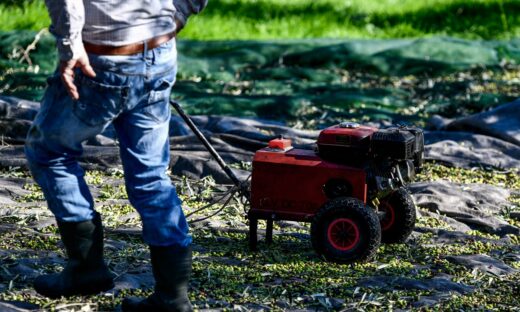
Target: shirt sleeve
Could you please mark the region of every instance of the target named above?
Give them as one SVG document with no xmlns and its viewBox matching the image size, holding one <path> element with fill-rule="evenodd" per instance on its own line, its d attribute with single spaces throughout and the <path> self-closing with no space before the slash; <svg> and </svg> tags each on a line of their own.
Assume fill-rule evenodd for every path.
<svg viewBox="0 0 520 312">
<path fill-rule="evenodd" d="M 85 13 L 83 0 L 45 0 L 45 1 L 51 20 L 50 32 L 55 36 L 57 43 L 57 47 L 60 60 L 64 60 L 64 61 L 78 58 L 85 53 L 82 38 L 82 31 L 85 21 Z"/>
<path fill-rule="evenodd" d="M 174 5 L 176 9 L 175 19 L 182 23 L 182 26 L 184 26 L 191 15 L 200 13 L 203 9 L 207 6 L 208 0 L 173 0 Z"/>
</svg>

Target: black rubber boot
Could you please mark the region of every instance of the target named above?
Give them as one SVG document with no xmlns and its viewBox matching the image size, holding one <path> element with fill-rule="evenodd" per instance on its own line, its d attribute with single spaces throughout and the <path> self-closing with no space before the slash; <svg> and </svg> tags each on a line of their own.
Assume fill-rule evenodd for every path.
<svg viewBox="0 0 520 312">
<path fill-rule="evenodd" d="M 176 247 L 172 246 L 166 247 L 156 247 L 150 246 L 152 269 L 156 284 L 154 293 L 149 297 L 145 299 L 135 298 L 128 298 L 123 300 L 122 307 L 122 311 L 127 312 L 147 311 L 162 312 L 181 312 L 192 311 L 193 309 L 188 297 L 188 289 L 192 266 L 192 252 L 191 247 Z"/>
<path fill-rule="evenodd" d="M 113 277 L 103 259 L 103 230 L 100 216 L 97 212 L 93 220 L 78 222 L 58 222 L 61 238 L 65 246 L 68 257 L 67 265 L 61 273 L 43 275 L 36 278 L 34 282 L 34 287 L 37 292 L 42 295 L 51 298 L 68 297 L 78 295 L 91 295 L 114 288 Z"/>
</svg>

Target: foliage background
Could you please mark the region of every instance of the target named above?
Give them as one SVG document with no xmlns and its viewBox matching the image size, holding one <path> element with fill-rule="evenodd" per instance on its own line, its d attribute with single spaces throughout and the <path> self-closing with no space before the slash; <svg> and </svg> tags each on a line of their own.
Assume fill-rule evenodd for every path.
<svg viewBox="0 0 520 312">
<path fill-rule="evenodd" d="M 318 37 L 337 38 L 395 38 L 443 35 L 472 39 L 511 39 L 520 35 L 520 14 L 514 13 L 520 11 L 520 2 L 515 0 L 383 0 L 376 1 L 356 0 L 337 1 L 333 0 L 210 0 L 207 10 L 199 16 L 194 16 L 180 37 L 201 40 L 229 39 L 314 38 Z M 3 0 L 0 4 L 0 30 L 30 29 L 37 30 L 48 26 L 49 20 L 42 0 Z"/>
</svg>

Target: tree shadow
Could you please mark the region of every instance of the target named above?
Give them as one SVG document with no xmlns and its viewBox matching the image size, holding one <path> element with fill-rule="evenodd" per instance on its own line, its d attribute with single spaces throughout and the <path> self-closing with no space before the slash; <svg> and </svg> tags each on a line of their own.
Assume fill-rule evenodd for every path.
<svg viewBox="0 0 520 312">
<path fill-rule="evenodd" d="M 305 19 L 311 19 L 317 16 L 332 16 L 341 21 L 345 19 L 350 19 L 351 17 L 362 18 L 363 14 L 356 13 L 353 9 L 339 8 L 328 2 L 322 3 L 314 1 L 303 4 L 290 4 L 284 1 L 283 3 L 276 3 L 260 1 L 250 2 L 244 2 L 220 0 L 209 1 L 207 10 L 211 15 L 222 16 L 238 16 L 242 19 L 250 19 L 261 22 L 268 21 L 275 19 L 287 19 L 293 17 L 299 17 Z"/>
<path fill-rule="evenodd" d="M 326 16 L 327 20 L 336 24 L 350 24 L 358 27 L 362 27 L 371 24 L 376 27 L 385 29 L 405 25 L 412 29 L 419 30 L 423 32 L 448 34 L 459 33 L 466 33 L 474 37 L 479 37 L 485 39 L 493 39 L 509 32 L 509 28 L 517 25 L 520 19 L 519 15 L 513 12 L 520 12 L 520 2 L 515 0 L 504 0 L 501 8 L 499 1 L 478 2 L 461 0 L 447 4 L 427 6 L 415 11 L 366 13 L 355 7 L 346 8 L 329 2 L 324 3 L 314 2 L 299 4 L 276 3 L 259 1 L 251 2 L 231 2 L 223 0 L 214 0 L 209 2 L 208 11 L 210 15 L 232 18 L 237 15 L 242 19 L 249 19 L 268 26 L 269 21 L 296 18 L 309 21 Z"/>
<path fill-rule="evenodd" d="M 484 39 L 493 39 L 508 32 L 510 27 L 517 25 L 520 19 L 518 14 L 513 12 L 520 12 L 520 2 L 515 0 L 507 0 L 503 2 L 503 13 L 498 1 L 477 2 L 469 1 L 459 1 L 440 6 L 433 6 L 421 9 L 417 11 L 410 11 L 398 14 L 375 14 L 369 18 L 369 21 L 377 27 L 381 27 L 385 28 L 394 26 L 405 23 L 410 25 L 414 29 L 420 30 L 424 32 L 439 33 L 469 33 Z"/>
</svg>

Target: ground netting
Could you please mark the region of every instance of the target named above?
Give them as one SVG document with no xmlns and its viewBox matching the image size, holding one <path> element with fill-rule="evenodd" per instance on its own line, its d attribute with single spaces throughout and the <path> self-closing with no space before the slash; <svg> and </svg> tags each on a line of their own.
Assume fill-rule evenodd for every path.
<svg viewBox="0 0 520 312">
<path fill-rule="evenodd" d="M 520 99 L 513 102 L 501 105 L 488 111 L 452 120 L 436 116 L 429 120 L 429 128 L 425 135 L 425 159 L 451 166 L 463 168 L 484 167 L 488 168 L 517 170 L 520 166 Z M 250 162 L 255 151 L 266 146 L 268 141 L 281 135 L 292 140 L 296 148 L 313 149 L 319 131 L 294 129 L 276 121 L 253 118 L 218 116 L 193 116 L 193 120 L 227 161 L 234 164 Z M 26 134 L 39 107 L 39 103 L 11 97 L 0 96 L 0 128 L 4 145 L 0 151 L 0 167 L 26 167 L 26 162 L 23 151 L 23 145 Z M 227 178 L 214 161 L 206 161 L 211 158 L 205 148 L 191 132 L 179 116 L 173 115 L 170 124 L 170 139 L 172 151 L 172 167 L 175 174 L 186 175 L 196 179 L 211 174 L 220 182 L 227 182 Z M 80 160 L 84 166 L 90 169 L 106 169 L 120 167 L 120 160 L 118 154 L 117 139 L 113 127 L 109 126 L 103 133 L 85 142 L 85 152 Z M 386 127 L 385 123 L 369 123 L 375 126 Z"/>
<path fill-rule="evenodd" d="M 425 133 L 425 160 L 460 168 L 491 168 L 516 172 L 520 166 L 520 100 L 502 105 L 488 111 L 452 120 L 443 119 L 438 116 L 431 120 L 431 129 Z M 495 216 L 507 206 L 510 191 L 505 189 L 497 190 L 484 184 L 458 186 L 434 183 L 422 183 L 412 185 L 411 189 L 419 204 L 441 215 L 464 232 L 473 229 L 479 229 L 489 233 L 501 235 L 510 234 L 520 234 L 520 230 Z M 251 161 L 255 151 L 267 145 L 268 141 L 281 135 L 292 140 L 296 148 L 313 149 L 318 134 L 318 130 L 299 130 L 288 127 L 278 122 L 258 119 L 220 116 L 193 116 L 193 120 L 204 133 L 227 162 L 235 165 L 236 173 L 243 179 L 248 178 Z M 170 125 L 171 157 L 171 170 L 174 175 L 198 179 L 211 175 L 218 183 L 229 183 L 230 181 L 180 117 L 173 116 Z M 0 166 L 6 168 L 27 167 L 23 151 L 24 138 L 39 106 L 37 102 L 22 100 L 17 98 L 0 96 L 0 128 L 4 134 L 4 142 L 9 143 L 0 149 Z M 84 168 L 96 170 L 113 170 L 121 167 L 115 133 L 111 126 L 104 133 L 84 143 L 85 154 L 79 159 Z M 502 198 L 496 202 L 492 198 Z M 484 205 L 490 199 L 490 204 Z"/>
<path fill-rule="evenodd" d="M 339 266 L 321 262 L 311 249 L 307 224 L 281 221 L 275 223 L 275 243 L 254 255 L 248 252 L 245 240 L 247 227 L 240 202 L 236 201 L 222 213 L 190 227 L 195 239 L 195 255 L 191 291 L 196 307 L 235 310 L 301 309 L 305 311 L 353 309 L 381 307 L 386 309 L 442 307 L 443 303 L 470 296 L 488 304 L 496 294 L 511 293 L 513 297 L 494 303 L 503 311 L 515 306 L 520 262 L 520 211 L 518 206 L 520 155 L 519 42 L 474 42 L 444 38 L 380 41 L 317 40 L 286 42 L 180 42 L 180 72 L 174 95 L 193 116 L 193 120 L 242 179 L 248 178 L 253 153 L 279 135 L 292 139 L 294 147 L 312 149 L 320 129 L 343 120 L 360 120 L 381 128 L 397 122 L 408 122 L 426 126 L 426 170 L 408 188 L 417 204 L 419 217 L 415 230 L 406 244 L 383 246 L 374 261 L 363 266 Z M 0 309 L 53 307 L 60 311 L 59 302 L 43 303 L 29 284 L 43 267 L 53 272 L 64 262 L 56 231 L 47 231 L 54 223 L 52 215 L 46 208 L 43 196 L 27 173 L 23 147 L 26 133 L 39 108 L 37 100 L 45 88 L 45 77 L 53 70 L 55 55 L 52 38 L 44 35 L 29 54 L 32 65 L 19 61 L 25 48 L 34 40 L 34 32 L 0 34 L 0 65 L 3 71 L 0 81 L 0 206 L 0 266 Z M 141 233 L 139 216 L 129 205 L 124 189 L 117 143 L 113 128 L 109 127 L 104 133 L 84 143 L 85 154 L 78 160 L 88 170 L 87 179 L 107 229 L 106 250 L 111 269 L 117 275 L 115 289 L 92 299 L 79 299 L 82 305 L 111 311 L 128 292 L 153 288 L 153 280 L 145 247 L 139 239 Z M 170 123 L 171 173 L 188 213 L 226 190 L 227 178 L 182 120 L 174 114 Z M 286 288 L 291 295 L 277 294 L 277 289 Z M 438 172 L 443 170 L 443 179 L 438 181 Z"/>
<path fill-rule="evenodd" d="M 180 72 L 173 96 L 182 100 L 190 113 L 206 115 L 211 114 L 256 117 L 288 121 L 306 128 L 321 127 L 339 119 L 380 120 L 418 122 L 437 112 L 446 116 L 471 113 L 516 99 L 519 88 L 518 74 L 520 59 L 520 40 L 502 41 L 471 41 L 449 38 L 430 38 L 399 40 L 347 40 L 329 39 L 282 41 L 220 41 L 204 42 L 181 40 L 178 45 Z M 41 97 L 45 84 L 45 79 L 54 69 L 56 56 L 52 37 L 44 31 L 39 37 L 33 32 L 0 32 L 0 90 L 5 94 L 36 100 Z"/>
</svg>

